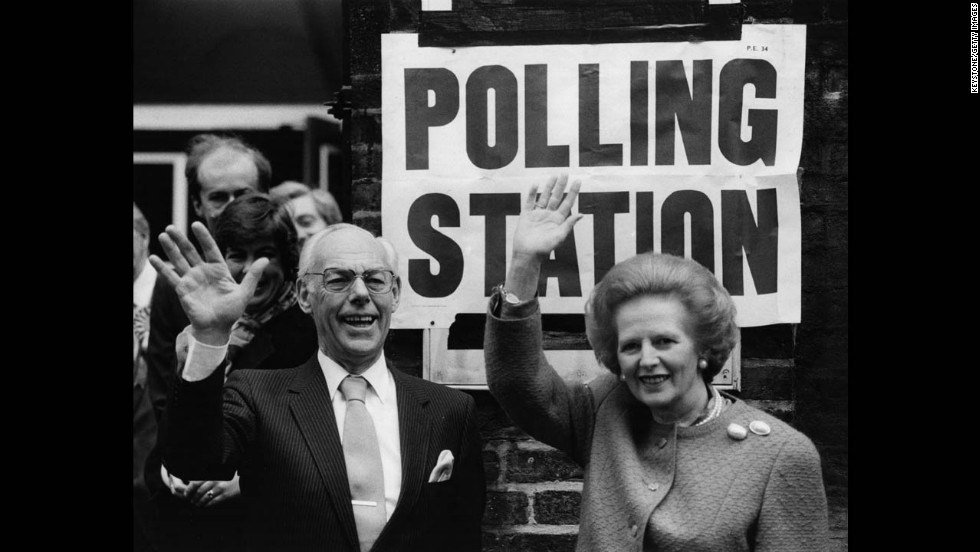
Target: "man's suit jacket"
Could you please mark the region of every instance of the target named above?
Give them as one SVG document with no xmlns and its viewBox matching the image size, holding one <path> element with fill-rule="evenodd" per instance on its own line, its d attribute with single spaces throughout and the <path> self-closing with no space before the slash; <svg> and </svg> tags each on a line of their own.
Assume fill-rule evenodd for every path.
<svg viewBox="0 0 980 552">
<path fill-rule="evenodd" d="M 358 551 L 358 545 L 342 447 L 325 379 L 315 355 L 304 364 L 292 369 L 271 371 L 233 370 L 222 390 L 223 365 L 208 378 L 195 383 L 177 379 L 168 413 L 170 429 L 164 448 L 168 467 L 184 479 L 228 479 L 238 468 L 241 488 L 249 509 L 249 546 L 256 550 Z M 372 550 L 433 551 L 480 550 L 485 487 L 480 438 L 474 399 L 465 393 L 390 369 L 396 386 L 403 478 L 397 507 Z M 441 450 L 451 450 L 455 460 L 451 480 L 441 483 L 427 483 Z"/>
<path fill-rule="evenodd" d="M 146 464 L 146 482 L 152 495 L 169 494 L 159 475 L 162 453 L 160 446 L 167 432 L 165 412 L 173 383 L 177 378 L 176 343 L 178 336 L 189 323 L 174 288 L 165 278 L 158 277 L 153 292 L 149 342 L 146 358 L 149 399 L 152 404 L 155 417 L 159 424 L 160 437 Z M 311 317 L 302 311 L 298 305 L 294 305 L 266 323 L 235 359 L 234 369 L 251 369 L 275 370 L 295 367 L 317 351 L 317 341 L 315 325 Z"/>
</svg>

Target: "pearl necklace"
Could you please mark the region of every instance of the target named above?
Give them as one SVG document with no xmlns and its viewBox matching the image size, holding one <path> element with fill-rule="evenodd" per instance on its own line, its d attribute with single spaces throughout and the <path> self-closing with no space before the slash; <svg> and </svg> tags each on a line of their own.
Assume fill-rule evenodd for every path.
<svg viewBox="0 0 980 552">
<path fill-rule="evenodd" d="M 717 390 L 713 385 L 709 385 L 714 403 L 708 415 L 701 420 L 693 424 L 692 428 L 706 423 L 718 417 L 721 413 L 725 401 Z"/>
</svg>

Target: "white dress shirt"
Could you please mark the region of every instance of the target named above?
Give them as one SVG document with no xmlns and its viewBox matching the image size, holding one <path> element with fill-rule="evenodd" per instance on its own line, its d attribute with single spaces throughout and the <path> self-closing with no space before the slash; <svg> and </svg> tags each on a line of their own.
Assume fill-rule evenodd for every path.
<svg viewBox="0 0 980 552">
<path fill-rule="evenodd" d="M 369 384 L 365 400 L 366 409 L 372 417 L 379 443 L 384 481 L 386 516 L 389 521 L 399 500 L 402 475 L 398 412 L 394 378 L 388 370 L 383 351 L 378 360 L 362 374 Z M 227 346 L 212 346 L 199 342 L 188 331 L 188 354 L 181 377 L 188 381 L 197 381 L 207 376 L 223 359 L 227 351 Z M 350 373 L 319 350 L 317 357 L 326 381 L 340 437 L 343 443 L 343 432 L 346 415 L 346 401 L 339 389 L 340 383 Z"/>
</svg>

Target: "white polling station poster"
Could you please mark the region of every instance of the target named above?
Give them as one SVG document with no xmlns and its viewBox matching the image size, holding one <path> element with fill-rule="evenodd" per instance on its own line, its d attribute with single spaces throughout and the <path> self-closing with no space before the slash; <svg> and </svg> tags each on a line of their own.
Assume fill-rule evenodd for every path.
<svg viewBox="0 0 980 552">
<path fill-rule="evenodd" d="M 399 253 L 402 297 L 393 321 L 394 328 L 448 328 L 457 313 L 484 313 L 491 289 L 504 280 L 516 219 L 530 184 L 564 172 L 583 183 L 575 211 L 587 214 L 544 267 L 539 292 L 543 313 L 581 313 L 592 287 L 617 262 L 643 251 L 669 252 L 693 258 L 711 269 L 735 298 L 741 327 L 800 322 L 801 231 L 797 171 L 802 143 L 805 25 L 744 25 L 740 41 L 419 48 L 416 34 L 382 34 L 382 108 L 383 142 L 382 233 Z"/>
</svg>

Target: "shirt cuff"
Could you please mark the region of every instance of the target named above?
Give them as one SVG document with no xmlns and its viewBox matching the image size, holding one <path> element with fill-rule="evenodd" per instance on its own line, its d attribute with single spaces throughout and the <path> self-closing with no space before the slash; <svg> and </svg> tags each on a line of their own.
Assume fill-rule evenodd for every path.
<svg viewBox="0 0 980 552">
<path fill-rule="evenodd" d="M 227 354 L 228 348 L 228 344 L 217 346 L 213 346 L 200 342 L 193 337 L 190 332 L 186 332 L 188 341 L 188 351 L 183 373 L 183 379 L 190 381 L 195 381 L 202 378 L 196 376 L 203 374 L 209 374 L 220 364 Z"/>
</svg>

